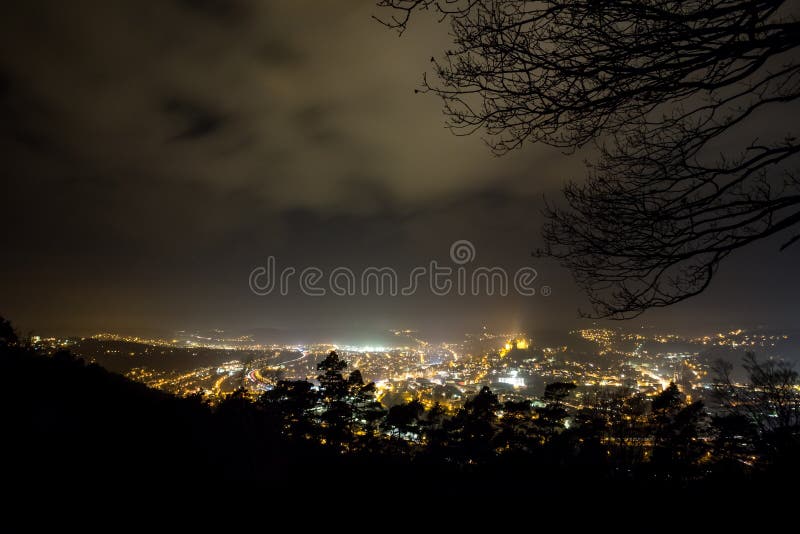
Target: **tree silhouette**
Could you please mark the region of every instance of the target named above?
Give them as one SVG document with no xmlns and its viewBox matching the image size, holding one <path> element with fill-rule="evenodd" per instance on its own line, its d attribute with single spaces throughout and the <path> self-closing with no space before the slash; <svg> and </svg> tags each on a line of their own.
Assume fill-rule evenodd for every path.
<svg viewBox="0 0 800 534">
<path fill-rule="evenodd" d="M 445 455 L 446 460 L 469 464 L 485 464 L 496 457 L 494 439 L 498 430 L 497 421 L 497 412 L 501 407 L 496 395 L 485 385 L 477 394 L 466 401 L 461 409 L 451 418 L 445 420 L 440 431 L 434 431 L 431 435 L 431 448 L 441 454 Z"/>
<path fill-rule="evenodd" d="M 703 404 L 700 400 L 687 405 L 676 384 L 672 383 L 652 400 L 653 420 L 653 448 L 651 462 L 652 467 L 663 476 L 684 478 L 693 475 L 692 470 L 705 451 L 705 445 L 699 440 L 701 421 L 704 415 Z"/>
<path fill-rule="evenodd" d="M 782 122 L 770 121 L 769 132 L 758 137 L 748 129 L 795 102 L 800 98 L 800 64 L 797 60 L 800 25 L 788 0 L 630 0 L 610 2 L 591 0 L 530 2 L 514 0 L 381 0 L 383 23 L 403 32 L 415 11 L 432 10 L 449 23 L 454 45 L 441 60 L 433 60 L 434 81 L 424 77 L 423 90 L 441 98 L 450 129 L 462 136 L 483 129 L 494 152 L 502 154 L 531 141 L 571 150 L 596 141 L 600 158 L 589 166 L 588 180 L 565 187 L 566 207 L 548 206 L 542 254 L 556 259 L 569 269 L 591 300 L 594 316 L 622 319 L 635 316 L 650 308 L 668 306 L 704 291 L 727 254 L 753 242 L 787 230 L 800 222 L 800 177 L 795 172 L 800 143 Z M 781 250 L 800 239 L 797 235 L 785 239 Z"/>
<path fill-rule="evenodd" d="M 609 461 L 616 460 L 624 456 L 622 452 L 626 444 L 618 438 L 615 429 L 624 418 L 622 414 L 625 398 L 622 394 L 609 392 L 606 388 L 597 388 L 592 391 L 588 391 L 582 401 L 582 406 L 573 415 L 574 433 L 580 445 L 579 450 L 579 460 L 583 465 L 605 466 Z"/>
<path fill-rule="evenodd" d="M 562 426 L 568 414 L 564 406 L 564 401 L 575 388 L 577 384 L 564 382 L 554 382 L 546 385 L 543 399 L 547 405 L 536 410 L 539 418 L 539 425 L 545 432 L 545 439 L 552 437 Z"/>
<path fill-rule="evenodd" d="M 309 381 L 295 381 L 279 380 L 273 389 L 265 392 L 260 396 L 258 402 L 267 413 L 281 425 L 281 430 L 289 437 L 296 439 L 309 439 L 315 436 L 316 432 L 310 416 L 310 412 L 318 402 L 319 396 Z"/>
<path fill-rule="evenodd" d="M 716 474 L 720 474 L 728 476 L 741 476 L 742 472 L 746 470 L 746 466 L 752 465 L 752 459 L 756 453 L 757 432 L 754 424 L 746 417 L 740 414 L 723 414 L 712 417 L 712 426 L 714 430 L 714 438 L 712 443 Z"/>
<path fill-rule="evenodd" d="M 620 470 L 628 469 L 643 460 L 645 454 L 649 431 L 648 404 L 643 395 L 636 394 L 619 399 L 610 406 L 610 415 L 612 455 L 617 464 L 616 468 Z"/>
<path fill-rule="evenodd" d="M 374 382 L 365 383 L 360 370 L 354 370 L 348 377 L 347 381 L 348 395 L 348 402 L 351 407 L 351 433 L 359 434 L 362 430 L 364 434 L 368 439 L 373 437 L 376 430 L 380 419 L 385 415 L 385 411 L 379 402 L 375 399 L 375 393 L 376 387 Z"/>
<path fill-rule="evenodd" d="M 347 363 L 339 357 L 335 351 L 331 351 L 324 360 L 317 364 L 317 369 L 324 372 L 317 377 L 323 388 L 330 393 L 334 390 L 339 390 L 344 388 L 344 380 L 341 372 L 347 367 Z"/>
<path fill-rule="evenodd" d="M 782 464 L 789 462 L 796 462 L 800 448 L 800 376 L 790 363 L 780 360 L 759 361 L 753 353 L 747 353 L 743 361 L 743 366 L 749 377 L 749 384 L 738 384 L 732 377 L 732 364 L 721 361 L 716 363 L 715 397 L 724 413 L 732 418 L 724 422 L 738 422 L 742 428 L 751 432 L 743 432 L 742 436 L 752 436 L 755 450 L 765 462 Z"/>
<path fill-rule="evenodd" d="M 385 422 L 386 426 L 398 436 L 402 434 L 419 434 L 422 417 L 425 412 L 424 404 L 415 399 L 407 403 L 392 406 L 387 413 Z"/>
<path fill-rule="evenodd" d="M 15 345 L 18 341 L 18 337 L 10 321 L 0 316 L 0 345 Z"/>
<path fill-rule="evenodd" d="M 533 414 L 530 401 L 525 400 L 516 402 L 512 401 L 506 401 L 502 406 L 503 415 L 499 425 L 500 429 L 496 439 L 499 448 L 507 453 L 520 451 L 529 452 L 531 447 L 530 441 L 530 437 L 532 433 L 532 424 Z"/>
<path fill-rule="evenodd" d="M 327 357 L 317 365 L 318 370 L 323 372 L 317 378 L 320 384 L 322 406 L 319 417 L 322 430 L 323 440 L 327 445 L 338 448 L 345 447 L 350 442 L 349 433 L 352 416 L 352 406 L 348 401 L 349 388 L 347 380 L 343 377 L 342 372 L 347 366 L 346 362 L 340 358 L 335 351 L 331 351 Z"/>
</svg>

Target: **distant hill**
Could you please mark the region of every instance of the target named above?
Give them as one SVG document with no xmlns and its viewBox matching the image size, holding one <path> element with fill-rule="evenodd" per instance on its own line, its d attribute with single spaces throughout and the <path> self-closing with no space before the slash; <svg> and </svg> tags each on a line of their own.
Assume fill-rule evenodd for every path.
<svg viewBox="0 0 800 534">
<path fill-rule="evenodd" d="M 186 372 L 200 367 L 217 366 L 225 362 L 234 360 L 245 361 L 252 359 L 268 357 L 278 358 L 291 356 L 296 357 L 296 352 L 284 351 L 278 356 L 273 356 L 273 351 L 253 351 L 206 348 L 182 348 L 155 346 L 132 342 L 85 339 L 76 343 L 72 348 L 73 352 L 89 362 L 94 362 L 113 372 L 124 373 L 135 367 L 146 367 L 156 370 Z"/>
</svg>

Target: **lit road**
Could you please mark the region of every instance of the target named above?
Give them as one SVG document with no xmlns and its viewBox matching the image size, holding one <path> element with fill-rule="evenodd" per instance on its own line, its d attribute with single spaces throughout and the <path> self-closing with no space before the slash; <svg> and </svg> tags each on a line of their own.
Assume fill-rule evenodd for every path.
<svg viewBox="0 0 800 534">
<path fill-rule="evenodd" d="M 308 352 L 307 353 L 303 353 L 300 357 L 293 359 L 284 361 L 279 363 L 278 365 L 283 365 L 289 363 L 293 363 L 301 360 L 305 358 L 312 353 Z"/>
<path fill-rule="evenodd" d="M 634 368 L 640 373 L 649 377 L 660 384 L 663 390 L 669 386 L 670 382 L 669 380 L 666 380 L 649 369 L 640 365 L 635 365 Z M 639 357 L 639 352 L 643 345 L 644 344 L 639 344 L 633 352 Z"/>
<path fill-rule="evenodd" d="M 221 389 L 222 385 L 227 378 L 229 378 L 230 377 L 227 374 L 223 375 L 218 379 L 217 379 L 212 387 L 212 391 L 215 395 L 219 395 L 221 393 Z"/>
</svg>

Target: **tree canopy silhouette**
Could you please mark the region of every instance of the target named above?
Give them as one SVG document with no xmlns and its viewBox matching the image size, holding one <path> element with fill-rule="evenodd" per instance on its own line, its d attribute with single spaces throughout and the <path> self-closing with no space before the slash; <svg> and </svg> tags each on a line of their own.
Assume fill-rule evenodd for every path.
<svg viewBox="0 0 800 534">
<path fill-rule="evenodd" d="M 12 345 L 18 343 L 18 337 L 15 330 L 11 324 L 9 320 L 5 319 L 0 315 L 0 345 Z"/>
<path fill-rule="evenodd" d="M 800 145 L 786 123 L 773 121 L 767 127 L 770 138 L 756 138 L 749 125 L 794 104 L 800 95 L 800 65 L 797 60 L 800 31 L 796 6 L 785 0 L 624 0 L 620 1 L 418 0 L 380 0 L 382 23 L 403 32 L 415 11 L 433 10 L 448 22 L 455 46 L 433 62 L 435 81 L 425 77 L 422 90 L 440 96 L 449 127 L 460 136 L 483 130 L 492 149 L 501 155 L 530 141 L 572 150 L 594 141 L 600 157 L 589 165 L 588 180 L 565 186 L 566 206 L 547 205 L 543 255 L 560 260 L 590 297 L 594 316 L 621 319 L 633 317 L 651 308 L 671 305 L 702 292 L 728 254 L 757 240 L 783 232 L 800 222 L 800 179 L 793 168 Z M 797 235 L 785 238 L 781 250 L 800 239 Z"/>
<path fill-rule="evenodd" d="M 739 427 L 739 435 L 752 437 L 754 451 L 767 457 L 770 462 L 781 464 L 791 461 L 796 468 L 799 464 L 797 452 L 800 445 L 800 375 L 789 362 L 781 360 L 759 361 L 753 353 L 747 353 L 742 364 L 749 378 L 748 384 L 739 384 L 732 376 L 733 365 L 721 360 L 716 363 L 715 395 L 722 412 L 728 416 L 721 421 L 729 426 L 735 422 Z"/>
</svg>

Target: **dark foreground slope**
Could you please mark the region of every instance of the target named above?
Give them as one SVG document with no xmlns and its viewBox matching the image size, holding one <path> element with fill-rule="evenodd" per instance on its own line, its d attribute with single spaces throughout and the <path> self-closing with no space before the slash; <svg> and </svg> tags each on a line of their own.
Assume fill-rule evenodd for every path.
<svg viewBox="0 0 800 534">
<path fill-rule="evenodd" d="M 26 348 L 0 345 L 0 364 L 4 384 L 0 391 L 0 416 L 4 429 L 3 478 L 7 483 L 42 487 L 51 485 L 96 484 L 98 488 L 165 484 L 178 487 L 195 483 L 206 485 L 236 483 L 281 493 L 312 490 L 319 479 L 335 480 L 342 486 L 369 484 L 370 479 L 395 481 L 409 474 L 401 459 L 387 454 L 344 456 L 309 440 L 291 440 L 281 430 L 281 423 L 254 402 L 234 395 L 213 410 L 199 397 L 181 398 L 152 389 L 63 352 L 50 356 L 38 354 Z"/>
<path fill-rule="evenodd" d="M 232 428 L 238 422 L 215 416 L 201 398 L 179 398 L 151 389 L 94 365 L 88 365 L 66 352 L 50 356 L 37 355 L 24 348 L 4 347 L 2 353 L 3 385 L 0 389 L 0 412 L 3 423 L 7 451 L 5 471 L 6 477 L 28 482 L 86 480 L 108 483 L 143 480 L 180 482 L 203 480 L 254 478 L 266 472 L 280 472 L 281 466 L 269 461 L 280 455 L 275 448 L 281 442 L 268 424 L 248 424 L 246 439 L 241 428 Z M 251 461 L 242 448 L 246 440 L 249 450 L 257 448 L 263 452 L 257 461 Z"/>
</svg>

